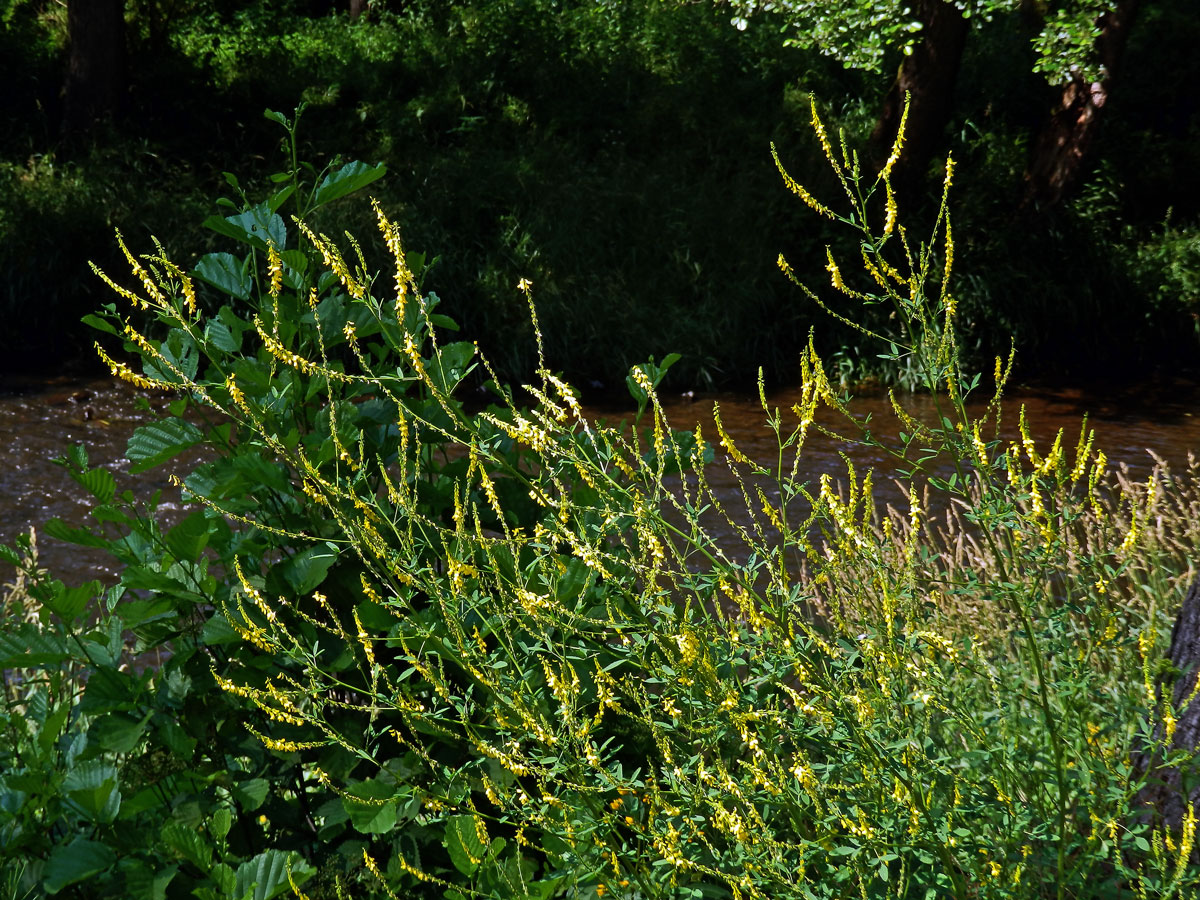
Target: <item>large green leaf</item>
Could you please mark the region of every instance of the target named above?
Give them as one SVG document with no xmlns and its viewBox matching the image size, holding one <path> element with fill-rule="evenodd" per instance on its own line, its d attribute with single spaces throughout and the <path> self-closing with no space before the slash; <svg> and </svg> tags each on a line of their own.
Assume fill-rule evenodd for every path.
<svg viewBox="0 0 1200 900">
<path fill-rule="evenodd" d="M 238 214 L 227 217 L 211 216 L 203 222 L 204 226 L 218 233 L 260 249 L 265 249 L 271 243 L 281 250 L 286 246 L 286 226 L 283 219 L 271 209 L 269 203 L 261 203 L 250 209 Z"/>
<path fill-rule="evenodd" d="M 193 513 L 169 531 L 165 538 L 167 546 L 176 559 L 192 561 L 196 560 L 204 549 L 211 534 L 210 524 L 201 510 Z"/>
<path fill-rule="evenodd" d="M 0 635 L 0 670 L 49 665 L 58 665 L 71 658 L 72 654 L 68 644 L 64 639 L 55 635 L 42 632 L 35 624 L 23 623 L 14 625 L 7 625 Z"/>
<path fill-rule="evenodd" d="M 167 887 L 178 872 L 178 865 L 161 868 L 157 865 L 152 868 L 141 860 L 131 860 L 125 873 L 125 887 L 129 900 L 165 900 Z"/>
<path fill-rule="evenodd" d="M 202 280 L 226 294 L 242 300 L 248 300 L 253 283 L 242 261 L 227 252 L 205 254 L 197 263 L 194 274 Z"/>
<path fill-rule="evenodd" d="M 170 849 L 202 870 L 207 871 L 212 863 L 213 848 L 200 831 L 179 823 L 173 822 L 164 826 L 161 832 L 161 839 Z"/>
<path fill-rule="evenodd" d="M 112 665 L 101 665 L 96 667 L 88 679 L 80 705 L 80 712 L 86 715 L 96 715 L 107 712 L 132 709 L 141 693 L 142 685 L 137 676 L 122 670 Z"/>
<path fill-rule="evenodd" d="M 279 572 L 296 593 L 303 596 L 309 594 L 322 584 L 328 571 L 337 559 L 337 551 L 333 545 L 326 543 L 307 548 L 279 565 Z"/>
<path fill-rule="evenodd" d="M 270 849 L 243 863 L 237 868 L 237 878 L 233 897 L 254 900 L 271 900 L 290 889 L 288 870 L 290 865 L 292 879 L 299 887 L 316 872 L 299 854 Z"/>
<path fill-rule="evenodd" d="M 51 518 L 42 527 L 42 532 L 58 540 L 82 546 L 108 548 L 111 543 L 108 539 L 93 533 L 86 528 L 76 528 L 68 525 L 58 518 Z"/>
<path fill-rule="evenodd" d="M 454 866 L 464 875 L 470 876 L 485 858 L 488 849 L 480 839 L 474 818 L 470 815 L 459 815 L 450 818 L 447 823 L 443 842 Z"/>
<path fill-rule="evenodd" d="M 253 811 L 262 805 L 267 795 L 269 786 L 267 780 L 260 778 L 251 778 L 239 782 L 231 787 L 231 793 L 233 797 L 242 808 L 247 811 Z"/>
<path fill-rule="evenodd" d="M 392 831 L 399 817 L 399 801 L 407 798 L 407 791 L 402 791 L 398 797 L 398 787 L 373 778 L 349 786 L 348 792 L 343 795 L 343 806 L 356 830 L 365 834 L 380 834 Z"/>
<path fill-rule="evenodd" d="M 166 418 L 138 428 L 130 438 L 127 445 L 126 454 L 133 464 L 130 471 L 135 474 L 148 470 L 174 457 L 184 450 L 203 440 L 203 434 L 198 428 L 185 420 L 177 418 Z"/>
<path fill-rule="evenodd" d="M 44 606 L 69 625 L 81 616 L 91 600 L 101 595 L 100 581 L 93 581 L 70 588 L 60 581 L 52 581 L 50 585 L 50 594 L 41 600 Z"/>
<path fill-rule="evenodd" d="M 240 348 L 240 333 L 236 337 L 227 324 L 217 319 L 213 318 L 208 320 L 205 327 L 205 341 L 215 348 L 228 353 L 236 353 Z"/>
<path fill-rule="evenodd" d="M 130 713 L 116 712 L 102 716 L 93 721 L 88 730 L 88 745 L 95 744 L 107 752 L 120 753 L 130 753 L 138 746 L 154 711 L 148 711 L 140 718 Z"/>
<path fill-rule="evenodd" d="M 50 583 L 48 595 L 43 598 L 43 605 L 60 618 L 64 623 L 71 624 L 82 614 L 92 599 L 100 595 L 102 590 L 100 582 L 94 581 L 81 585 L 68 588 L 62 582 L 55 580 Z"/>
<path fill-rule="evenodd" d="M 96 468 L 83 471 L 71 471 L 71 477 L 101 503 L 107 503 L 112 499 L 115 493 L 115 479 L 111 472 L 102 468 Z"/>
<path fill-rule="evenodd" d="M 43 886 L 48 894 L 55 894 L 64 887 L 94 876 L 102 872 L 115 862 L 115 853 L 106 845 L 79 837 L 69 844 L 56 847 L 45 864 Z"/>
<path fill-rule="evenodd" d="M 386 172 L 386 166 L 382 164 L 371 166 L 360 161 L 352 161 L 326 176 L 316 190 L 313 200 L 315 205 L 320 206 L 360 189 L 382 177 Z"/>
<path fill-rule="evenodd" d="M 121 796 L 118 786 L 118 773 L 116 767 L 97 759 L 82 762 L 68 772 L 63 783 L 63 792 L 74 803 L 92 820 L 104 824 L 112 823 L 119 811 Z"/>
</svg>

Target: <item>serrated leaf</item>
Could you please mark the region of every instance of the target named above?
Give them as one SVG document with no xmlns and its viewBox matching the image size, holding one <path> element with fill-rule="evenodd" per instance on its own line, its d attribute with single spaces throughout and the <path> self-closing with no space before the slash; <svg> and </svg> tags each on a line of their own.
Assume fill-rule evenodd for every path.
<svg viewBox="0 0 1200 900">
<path fill-rule="evenodd" d="M 73 479 L 101 503 L 108 503 L 115 494 L 115 479 L 112 473 L 102 468 L 96 468 L 81 472 L 71 472 Z"/>
<path fill-rule="evenodd" d="M 330 568 L 337 559 L 337 550 L 331 544 L 322 544 L 307 548 L 279 565 L 279 573 L 299 596 L 311 594 L 324 580 Z"/>
<path fill-rule="evenodd" d="M 115 766 L 95 759 L 80 763 L 66 774 L 62 788 L 67 797 L 94 821 L 105 824 L 110 823 L 115 819 L 119 809 L 121 796 L 118 786 L 118 773 Z"/>
<path fill-rule="evenodd" d="M 139 427 L 129 439 L 125 453 L 133 464 L 130 470 L 133 475 L 143 472 L 172 458 L 203 440 L 203 434 L 198 428 L 185 420 L 177 418 L 168 418 Z"/>
<path fill-rule="evenodd" d="M 230 831 L 232 822 L 232 812 L 226 807 L 221 807 L 214 812 L 209 823 L 209 829 L 213 836 L 219 841 L 223 840 Z"/>
<path fill-rule="evenodd" d="M 171 866 L 164 868 L 152 868 L 140 860 L 133 860 L 125 873 L 125 890 L 131 900 L 165 900 L 167 887 L 178 872 L 178 866 Z"/>
<path fill-rule="evenodd" d="M 55 894 L 64 887 L 94 876 L 102 872 L 115 862 L 115 853 L 106 845 L 79 837 L 69 844 L 56 847 L 45 864 L 43 887 L 48 894 Z"/>
<path fill-rule="evenodd" d="M 69 646 L 65 640 L 55 635 L 42 632 L 37 625 L 26 623 L 8 625 L 0 633 L 0 670 L 49 665 L 54 666 L 59 665 L 73 657 Z"/>
<path fill-rule="evenodd" d="M 87 715 L 93 715 L 132 708 L 140 693 L 140 684 L 135 676 L 110 665 L 99 665 L 88 679 L 80 704 L 80 712 Z"/>
<path fill-rule="evenodd" d="M 205 327 L 205 338 L 206 342 L 217 349 L 227 353 L 236 353 L 240 348 L 240 335 L 236 337 L 227 325 L 218 319 L 209 319 Z"/>
<path fill-rule="evenodd" d="M 487 849 L 480 839 L 473 815 L 457 815 L 447 820 L 443 843 L 455 867 L 464 875 L 472 875 L 486 856 Z"/>
<path fill-rule="evenodd" d="M 51 518 L 42 527 L 42 533 L 58 540 L 82 546 L 108 548 L 111 542 L 105 538 L 94 534 L 86 528 L 77 528 L 69 526 L 58 518 Z"/>
<path fill-rule="evenodd" d="M 254 778 L 240 781 L 231 788 L 231 793 L 240 806 L 247 811 L 256 810 L 265 800 L 269 787 L 267 781 L 261 778 Z"/>
<path fill-rule="evenodd" d="M 314 196 L 314 204 L 320 206 L 360 189 L 382 177 L 386 172 L 386 166 L 382 164 L 371 166 L 360 161 L 352 161 L 326 176 L 317 189 Z"/>
<path fill-rule="evenodd" d="M 227 252 L 205 254 L 198 262 L 193 273 L 206 283 L 228 295 L 243 300 L 249 299 L 252 286 L 252 282 L 241 261 Z M 225 223 L 224 219 L 213 217 L 209 221 L 215 220 Z"/>
<path fill-rule="evenodd" d="M 364 834 L 380 834 L 390 832 L 398 820 L 398 803 L 393 799 L 379 801 L 359 800 L 346 795 L 343 799 L 343 806 L 355 829 Z"/>
<path fill-rule="evenodd" d="M 160 834 L 163 843 L 174 852 L 191 862 L 203 871 L 207 871 L 211 865 L 213 849 L 203 834 L 193 828 L 175 822 L 164 825 Z"/>
<path fill-rule="evenodd" d="M 198 741 L 189 735 L 178 722 L 167 720 L 158 726 L 158 735 L 164 745 L 185 762 L 189 762 L 193 757 Z"/>
<path fill-rule="evenodd" d="M 223 227 L 212 221 L 213 217 L 205 221 L 205 225 L 221 233 L 260 249 L 265 249 L 271 244 L 282 250 L 286 244 L 286 228 L 283 218 L 273 211 L 268 203 L 261 203 L 237 215 L 226 217 Z"/>
<path fill-rule="evenodd" d="M 66 624 L 72 624 L 84 611 L 92 599 L 98 596 L 102 590 L 100 582 L 94 581 L 68 589 L 62 582 L 56 580 L 51 582 L 49 594 L 43 598 L 43 605 L 56 615 Z"/>
<path fill-rule="evenodd" d="M 191 514 L 168 532 L 165 538 L 167 547 L 176 559 L 192 561 L 198 559 L 208 542 L 211 532 L 208 521 L 203 512 L 198 511 Z"/>
<path fill-rule="evenodd" d="M 61 703 L 50 712 L 38 733 L 37 738 L 38 744 L 44 754 L 49 754 L 62 732 L 71 711 L 71 706 L 66 703 Z"/>
<path fill-rule="evenodd" d="M 357 830 L 365 834 L 380 834 L 392 830 L 400 817 L 399 805 L 402 801 L 407 802 L 410 798 L 411 790 L 377 778 L 350 784 L 342 798 L 343 808 Z"/>
<path fill-rule="evenodd" d="M 137 747 L 141 740 L 153 711 L 148 711 L 140 719 L 134 715 L 122 712 L 116 712 L 101 716 L 92 722 L 88 730 L 89 746 L 93 742 L 107 752 L 120 753 L 130 753 Z"/>
<path fill-rule="evenodd" d="M 200 637 L 201 642 L 208 646 L 218 646 L 228 644 L 234 644 L 240 642 L 241 638 L 232 628 L 224 615 L 218 613 L 211 616 L 204 624 L 201 630 Z"/>
<path fill-rule="evenodd" d="M 299 887 L 316 872 L 299 854 L 270 849 L 241 864 L 238 868 L 233 897 L 255 900 L 271 900 L 290 889 L 288 870 L 290 865 L 292 879 Z"/>
</svg>

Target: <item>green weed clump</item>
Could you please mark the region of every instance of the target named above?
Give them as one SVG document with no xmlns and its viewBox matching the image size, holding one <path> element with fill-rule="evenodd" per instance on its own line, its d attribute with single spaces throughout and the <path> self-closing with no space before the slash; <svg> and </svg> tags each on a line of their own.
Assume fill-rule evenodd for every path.
<svg viewBox="0 0 1200 900">
<path fill-rule="evenodd" d="M 127 567 L 98 609 L 84 610 L 98 587 L 68 588 L 38 577 L 39 620 L 15 626 L 1 665 L 22 670 L 4 720 L 12 738 L 0 787 L 0 853 L 34 860 L 19 886 L 151 897 L 342 897 L 904 898 L 1188 896 L 1196 885 L 1194 809 L 1172 822 L 1137 800 L 1141 788 L 1195 753 L 1170 749 L 1176 719 L 1160 662 L 1193 531 L 1170 534 L 1195 511 L 1196 484 L 1159 470 L 1144 486 L 1113 480 L 1085 427 L 1072 446 L 1000 439 L 1001 399 L 1011 363 L 997 360 L 986 414 L 971 419 L 964 404 L 983 379 L 962 372 L 955 334 L 954 243 L 945 194 L 929 240 L 918 243 L 899 221 L 887 167 L 871 179 L 844 142 L 836 149 L 813 108 L 813 128 L 852 212 L 843 216 L 784 173 L 785 185 L 818 214 L 859 230 L 860 272 L 827 254 L 832 291 L 895 313 L 896 334 L 863 330 L 939 398 L 938 421 L 919 421 L 893 396 L 898 431 L 856 418 L 811 343 L 802 355 L 803 397 L 789 420 L 761 398 L 779 447 L 775 462 L 748 459 L 713 414 L 714 437 L 670 428 L 655 389 L 671 360 L 634 367 L 628 381 L 639 412 L 631 427 L 591 422 L 568 384 L 544 366 L 519 392 L 490 379 L 491 405 L 466 405 L 455 391 L 485 360 L 419 288 L 419 267 L 381 207 L 374 210 L 393 269 L 372 275 L 354 238 L 345 246 L 276 211 L 295 195 L 306 209 L 362 186 L 379 173 L 354 163 L 330 173 L 285 172 L 286 193 L 213 224 L 244 249 L 203 258 L 196 275 L 227 298 L 219 309 L 166 253 L 127 257 L 137 285 L 115 291 L 158 319 L 158 330 L 138 328 L 114 305 L 92 321 L 141 362 L 136 369 L 101 351 L 119 377 L 178 395 L 168 416 L 137 431 L 127 456 L 143 471 L 202 445 L 209 457 L 178 483 L 196 511 L 168 529 L 76 451 L 63 464 L 98 501 L 90 529 L 51 523 L 48 533 L 112 551 Z M 847 439 L 888 445 L 903 462 L 909 508 L 878 511 L 869 473 L 810 483 L 801 451 L 823 408 L 840 413 Z M 59 774 L 63 803 L 29 799 L 37 767 Z M 169 646 L 168 660 L 135 676 L 121 653 Z M 92 673 L 65 689 L 55 672 L 82 649 Z M 740 490 L 736 511 L 709 479 L 712 466 L 727 466 Z M 805 290 L 849 324 L 860 318 Z M 736 548 L 713 538 L 715 525 L 736 536 Z"/>
</svg>

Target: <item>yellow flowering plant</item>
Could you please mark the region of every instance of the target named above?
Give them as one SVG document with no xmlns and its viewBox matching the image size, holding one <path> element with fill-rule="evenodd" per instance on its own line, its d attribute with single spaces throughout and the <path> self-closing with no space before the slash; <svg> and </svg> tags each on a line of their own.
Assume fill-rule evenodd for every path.
<svg viewBox="0 0 1200 900">
<path fill-rule="evenodd" d="M 903 461 L 905 508 L 879 508 L 870 472 L 808 481 L 803 446 L 812 428 L 872 443 L 885 433 L 832 387 L 814 343 L 801 356 L 802 395 L 789 420 L 759 394 L 779 450 L 774 462 L 749 458 L 712 410 L 720 461 L 704 430 L 673 430 L 657 394 L 669 358 L 629 373 L 642 431 L 591 421 L 570 386 L 542 364 L 519 391 L 487 379 L 495 403 L 477 411 L 457 395 L 471 371 L 492 374 L 473 343 L 451 341 L 392 220 L 375 207 L 390 277 L 371 274 L 356 241 L 346 250 L 311 226 L 258 215 L 241 233 L 254 251 L 242 261 L 213 260 L 206 279 L 235 300 L 217 308 L 163 252 L 130 263 L 138 289 L 117 287 L 125 300 L 154 309 L 162 336 L 151 336 L 115 307 L 97 321 L 141 361 L 141 373 L 106 350 L 117 372 L 177 393 L 171 415 L 138 431 L 128 454 L 146 469 L 199 444 L 211 455 L 180 483 L 196 526 L 164 541 L 169 553 L 130 561 L 129 589 L 196 596 L 190 672 L 240 710 L 239 737 L 295 778 L 267 786 L 295 826 L 265 834 L 299 848 L 320 876 L 277 879 L 298 897 L 357 895 L 399 897 L 842 898 L 1189 896 L 1199 879 L 1191 861 L 1195 816 L 1161 822 L 1136 797 L 1155 771 L 1134 761 L 1169 740 L 1163 726 L 1178 714 L 1158 684 L 1168 610 L 1181 591 L 1160 574 L 1190 548 L 1166 543 L 1149 523 L 1189 487 L 1161 471 L 1145 486 L 1113 482 L 1085 429 L 1074 449 L 1039 446 L 1022 420 L 1015 441 L 999 428 L 1010 361 L 997 360 L 991 403 L 975 418 L 965 403 L 983 379 L 963 373 L 956 341 L 949 166 L 931 238 L 919 244 L 899 219 L 887 169 L 872 178 L 842 139 L 837 152 L 813 105 L 813 128 L 851 211 L 842 216 L 785 173 L 785 184 L 811 208 L 861 233 L 854 269 L 828 251 L 824 270 L 839 301 L 891 305 L 900 331 L 863 333 L 912 365 L 939 408 L 935 422 L 910 413 L 895 394 L 896 439 L 882 442 Z M 842 321 L 856 323 L 781 258 L 782 270 Z M 715 465 L 727 467 L 733 494 L 713 486 Z"/>
</svg>

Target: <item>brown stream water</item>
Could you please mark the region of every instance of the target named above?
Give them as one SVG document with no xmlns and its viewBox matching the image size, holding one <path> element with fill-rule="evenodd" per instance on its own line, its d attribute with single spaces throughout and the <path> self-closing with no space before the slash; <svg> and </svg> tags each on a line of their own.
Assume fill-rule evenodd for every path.
<svg viewBox="0 0 1200 900">
<path fill-rule="evenodd" d="M 52 459 L 77 442 L 86 446 L 92 465 L 102 465 L 116 474 L 119 491 L 131 487 L 141 498 L 163 489 L 166 511 L 182 512 L 163 467 L 130 478 L 124 452 L 131 431 L 164 408 L 169 399 L 110 380 L 0 380 L 0 440 L 6 448 L 8 463 L 0 468 L 0 543 L 11 544 L 18 535 L 54 516 L 76 525 L 84 524 L 89 503 L 85 494 Z M 1124 462 L 1135 477 L 1142 477 L 1154 466 L 1150 450 L 1179 470 L 1192 452 L 1200 451 L 1200 384 L 1180 380 L 1156 382 L 1119 390 L 1057 389 L 1012 391 L 1005 404 L 1005 433 L 1013 434 L 1021 404 L 1040 447 L 1047 447 L 1061 427 L 1065 445 L 1073 451 L 1083 414 L 1090 413 L 1089 425 L 1096 430 L 1096 446 L 1107 453 L 1113 467 Z M 666 411 L 672 428 L 685 429 L 702 422 L 706 439 L 716 442 L 711 413 L 713 400 L 720 403 L 724 425 L 745 454 L 773 464 L 778 456 L 774 435 L 766 426 L 757 396 L 719 394 L 667 400 Z M 813 430 L 806 445 L 800 475 L 815 482 L 823 472 L 840 479 L 847 471 L 838 451 L 844 449 L 860 471 L 875 468 L 877 484 L 896 468 L 894 458 L 875 448 L 839 445 Z M 107 558 L 43 536 L 38 543 L 42 565 L 70 584 L 115 575 Z M 850 408 L 859 419 L 870 416 L 873 432 L 895 443 L 898 425 L 885 396 L 862 396 Z M 921 419 L 936 420 L 933 399 L 925 395 L 901 398 L 911 412 Z M 787 411 L 800 399 L 796 390 L 781 390 L 768 396 L 769 404 L 784 411 L 785 427 L 794 420 Z M 628 408 L 591 407 L 590 414 L 613 422 L 632 418 Z M 884 485 L 879 492 L 881 502 L 900 499 Z M 137 397 L 146 398 L 152 410 L 138 410 Z M 0 570 L 0 581 L 9 580 L 12 572 Z M 835 420 L 825 415 L 819 420 L 832 424 Z M 714 470 L 714 481 L 720 489 L 719 473 Z"/>
</svg>

